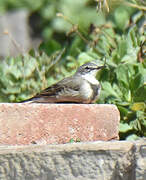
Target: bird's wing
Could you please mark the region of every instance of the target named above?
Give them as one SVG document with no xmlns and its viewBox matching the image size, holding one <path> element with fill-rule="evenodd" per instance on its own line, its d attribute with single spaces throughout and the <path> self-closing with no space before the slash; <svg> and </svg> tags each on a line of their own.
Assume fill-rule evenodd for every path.
<svg viewBox="0 0 146 180">
<path fill-rule="evenodd" d="M 73 95 L 71 96 L 74 97 L 79 97 L 80 95 L 80 87 L 81 87 L 79 79 L 74 78 L 72 77 L 68 77 L 70 78 L 66 78 L 51 86 L 45 89 L 35 96 L 35 97 L 39 98 L 37 97 L 52 97 L 57 96 L 55 97 L 60 96 L 65 97 Z"/>
</svg>

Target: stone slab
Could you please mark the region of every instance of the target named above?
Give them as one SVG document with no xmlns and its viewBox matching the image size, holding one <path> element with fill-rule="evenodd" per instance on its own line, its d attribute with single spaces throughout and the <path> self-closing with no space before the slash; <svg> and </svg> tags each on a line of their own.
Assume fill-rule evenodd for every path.
<svg viewBox="0 0 146 180">
<path fill-rule="evenodd" d="M 146 141 L 131 142 L 121 141 L 112 141 L 110 142 L 100 141 L 97 142 L 79 143 L 71 143 L 59 145 L 36 145 L 14 146 L 0 146 L 0 179 L 3 180 L 98 180 L 144 180 L 145 178 L 146 166 L 143 165 L 146 164 L 146 152 L 144 149 L 141 155 L 141 149 L 146 146 Z"/>
<path fill-rule="evenodd" d="M 100 104 L 35 104 L 15 103 L 17 104 L 9 103 L 0 103 L 0 144 L 17 145 L 30 144 L 34 143 L 39 144 L 49 144 L 68 143 L 72 139 L 76 141 L 91 141 L 104 140 L 106 141 L 120 138 L 118 137 L 118 129 L 120 117 L 119 112 L 116 106 L 112 105 Z"/>
</svg>

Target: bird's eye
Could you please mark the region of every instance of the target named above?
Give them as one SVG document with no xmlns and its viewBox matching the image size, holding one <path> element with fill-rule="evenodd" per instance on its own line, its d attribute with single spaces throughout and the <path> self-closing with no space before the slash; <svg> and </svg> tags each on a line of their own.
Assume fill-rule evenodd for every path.
<svg viewBox="0 0 146 180">
<path fill-rule="evenodd" d="M 87 66 L 84 68 L 87 70 L 91 69 Z"/>
</svg>

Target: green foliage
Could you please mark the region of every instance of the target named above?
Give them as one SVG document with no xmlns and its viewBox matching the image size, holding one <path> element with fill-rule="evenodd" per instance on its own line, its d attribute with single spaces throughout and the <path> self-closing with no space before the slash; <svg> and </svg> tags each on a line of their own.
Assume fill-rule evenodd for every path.
<svg viewBox="0 0 146 180">
<path fill-rule="evenodd" d="M 41 44 L 38 52 L 31 51 L 27 54 L 15 58 L 9 57 L 0 62 L 0 102 L 18 102 L 27 99 L 46 87 L 66 76 L 71 75 L 79 65 L 89 61 L 95 60 L 102 65 L 106 59 L 107 68 L 102 71 L 99 77 L 102 87 L 102 91 L 98 103 L 105 103 L 114 104 L 118 107 L 121 116 L 120 127 L 120 138 L 131 140 L 142 136 L 146 136 L 146 73 L 145 42 L 146 33 L 145 35 L 143 23 L 145 16 L 143 11 L 132 8 L 131 4 L 125 7 L 124 2 L 133 3 L 130 1 L 117 1 L 121 4 L 113 5 L 112 3 L 113 10 L 110 3 L 109 5 L 110 13 L 96 12 L 96 3 L 89 0 L 77 0 L 45 1 L 31 1 L 25 0 L 21 1 L 13 0 L 19 4 L 12 7 L 13 1 L 7 0 L 10 8 L 24 6 L 33 11 L 38 11 L 43 21 L 44 29 L 42 32 L 47 41 Z M 68 44 L 63 41 L 65 49 L 56 40 L 51 39 L 52 35 L 58 33 L 59 35 L 59 41 L 67 32 L 70 40 Z M 136 1 L 135 2 L 135 6 L 139 9 L 143 9 L 144 5 Z M 60 17 L 56 17 L 55 15 L 57 11 L 61 12 Z"/>
<path fill-rule="evenodd" d="M 20 56 L 15 58 L 13 57 L 9 57 L 0 62 L 0 95 L 1 93 L 0 100 L 2 102 L 18 102 L 22 100 L 26 99 L 35 94 L 47 86 L 51 83 L 64 77 L 63 72 L 58 76 L 60 67 L 56 64 L 60 59 L 61 55 L 64 51 L 65 50 L 61 51 L 57 51 L 53 54 L 50 56 L 48 56 L 44 53 L 39 54 L 31 51 L 29 54 L 23 55 Z M 67 73 L 67 68 L 66 71 Z"/>
<path fill-rule="evenodd" d="M 116 104 L 120 112 L 121 119 L 120 130 L 120 138 L 123 139 L 127 138 L 128 139 L 136 139 L 140 136 L 146 136 L 146 103 L 145 105 L 146 99 L 146 61 L 143 60 L 143 64 L 139 62 L 138 55 L 141 49 L 141 44 L 143 44 L 144 36 L 141 34 L 139 34 L 136 27 L 131 27 L 129 31 L 121 36 L 117 34 L 110 37 L 112 42 L 108 41 L 108 37 L 104 36 L 104 38 L 99 36 L 98 44 L 93 48 L 85 51 L 87 52 L 81 53 L 78 60 L 82 62 L 82 59 L 88 59 L 90 60 L 99 59 L 99 57 L 102 57 L 102 52 L 107 58 L 107 68 L 101 73 L 100 80 L 102 86 L 102 90 L 100 98 L 98 103 L 103 103 Z M 101 52 L 97 54 L 97 48 Z M 114 49 L 113 44 L 117 44 Z M 104 49 L 100 49 L 100 47 L 104 47 Z"/>
</svg>

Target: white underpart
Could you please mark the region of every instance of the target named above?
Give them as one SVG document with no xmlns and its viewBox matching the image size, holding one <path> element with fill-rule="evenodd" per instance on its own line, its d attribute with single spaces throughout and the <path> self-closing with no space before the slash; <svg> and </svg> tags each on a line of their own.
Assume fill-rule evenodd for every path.
<svg viewBox="0 0 146 180">
<path fill-rule="evenodd" d="M 84 98 L 88 99 L 89 98 L 92 96 L 93 91 L 90 84 L 88 83 L 94 84 L 92 85 L 97 85 L 98 86 L 99 85 L 99 81 L 97 80 L 93 74 L 85 74 L 87 75 L 82 75 L 82 76 L 86 81 L 85 80 L 86 84 L 85 82 L 82 87 L 84 90 L 83 89 L 84 94 Z"/>
<path fill-rule="evenodd" d="M 83 78 L 89 82 L 94 85 L 99 85 L 99 81 L 95 78 L 96 77 L 91 74 L 85 74 L 87 75 L 82 75 Z"/>
<path fill-rule="evenodd" d="M 93 91 L 90 85 L 86 80 L 82 85 L 81 89 L 82 95 L 84 99 L 90 99 L 90 98 L 92 95 Z M 83 92 L 84 92 L 84 93 L 83 94 Z"/>
</svg>

